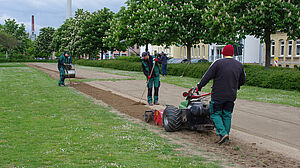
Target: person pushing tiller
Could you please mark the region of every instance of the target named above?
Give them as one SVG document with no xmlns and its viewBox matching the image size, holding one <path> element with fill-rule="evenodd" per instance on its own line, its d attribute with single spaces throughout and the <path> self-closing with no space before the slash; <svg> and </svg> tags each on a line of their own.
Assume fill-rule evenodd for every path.
<svg viewBox="0 0 300 168">
<path fill-rule="evenodd" d="M 70 52 L 63 52 L 63 54 L 59 57 L 58 62 L 58 69 L 60 73 L 60 78 L 58 82 L 58 86 L 65 86 L 65 85 L 64 81 L 66 77 L 65 72 L 66 68 L 66 64 L 68 64 L 72 63 L 72 58 L 70 54 Z"/>
<path fill-rule="evenodd" d="M 237 94 L 237 90 L 244 84 L 246 80 L 246 76 L 244 71 L 243 66 L 240 62 L 233 59 L 234 49 L 232 45 L 226 45 L 223 50 L 222 53 L 224 57 L 223 59 L 216 60 L 209 68 L 200 81 L 197 86 L 196 92 L 201 91 L 201 88 L 205 86 L 213 78 L 213 83 L 211 95 L 210 110 L 210 117 L 213 121 L 216 127 L 216 131 L 220 138 L 217 142 L 219 144 L 229 141 L 229 135 L 231 126 L 231 122 L 232 114 L 234 107 L 234 102 L 236 99 Z"/>
<path fill-rule="evenodd" d="M 152 91 L 153 85 L 154 83 L 154 103 L 155 105 L 159 105 L 158 100 L 158 94 L 160 85 L 159 74 L 159 67 L 157 63 L 161 63 L 161 61 L 156 58 L 157 57 L 151 56 L 149 52 L 143 52 L 142 55 L 143 59 L 142 60 L 142 66 L 145 77 L 146 76 L 148 83 L 147 85 L 148 89 L 148 97 L 147 95 L 148 104 L 151 106 L 153 106 L 152 95 Z"/>
</svg>

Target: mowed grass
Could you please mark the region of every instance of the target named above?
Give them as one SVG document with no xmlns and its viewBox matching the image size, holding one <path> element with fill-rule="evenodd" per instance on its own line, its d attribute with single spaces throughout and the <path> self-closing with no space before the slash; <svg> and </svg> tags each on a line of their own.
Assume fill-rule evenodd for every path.
<svg viewBox="0 0 300 168">
<path fill-rule="evenodd" d="M 270 103 L 300 107 L 300 92 L 296 91 L 289 91 L 276 89 L 272 89 L 250 86 L 242 86 L 238 93 L 238 99 L 241 99 L 261 102 Z M 183 87 L 188 89 L 196 86 L 200 79 L 187 77 L 171 76 L 170 75 L 166 77 L 161 77 L 161 82 L 172 84 Z M 139 80 L 147 80 L 142 72 L 126 71 L 119 70 L 106 68 L 97 67 L 77 66 L 81 68 L 99 71 L 114 74 L 127 76 L 134 77 Z M 211 92 L 212 81 L 211 81 L 201 90 L 204 92 Z"/>
<path fill-rule="evenodd" d="M 0 167 L 219 167 L 215 164 L 211 163 L 200 157 L 184 154 L 174 150 L 178 146 L 170 144 L 168 141 L 149 131 L 142 125 L 132 123 L 109 112 L 110 109 L 94 104 L 92 100 L 85 97 L 77 93 L 73 90 L 67 87 L 57 87 L 57 81 L 49 77 L 45 74 L 32 68 L 10 64 L 10 66 L 0 66 Z"/>
</svg>

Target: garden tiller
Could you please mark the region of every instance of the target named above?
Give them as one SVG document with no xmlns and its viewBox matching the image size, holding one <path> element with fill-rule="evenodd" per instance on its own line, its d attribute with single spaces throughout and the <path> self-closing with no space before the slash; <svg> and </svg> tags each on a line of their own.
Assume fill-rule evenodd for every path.
<svg viewBox="0 0 300 168">
<path fill-rule="evenodd" d="M 187 92 L 184 92 L 183 95 L 187 99 L 180 103 L 179 108 L 173 106 L 167 105 L 166 109 L 145 111 L 144 116 L 145 122 L 149 122 L 154 119 L 156 125 L 162 125 L 166 131 L 170 132 L 177 131 L 182 128 L 186 128 L 192 130 L 202 131 L 207 130 L 213 130 L 215 126 L 211 119 L 210 120 L 209 103 L 204 99 L 208 96 L 212 94 L 210 93 L 199 95 L 194 87 Z"/>
</svg>

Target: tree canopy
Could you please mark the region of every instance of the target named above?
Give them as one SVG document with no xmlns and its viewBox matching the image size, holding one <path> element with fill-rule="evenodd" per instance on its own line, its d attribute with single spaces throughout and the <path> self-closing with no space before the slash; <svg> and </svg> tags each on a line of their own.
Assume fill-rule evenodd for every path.
<svg viewBox="0 0 300 168">
<path fill-rule="evenodd" d="M 293 0 L 258 0 L 254 1 L 242 0 L 238 1 L 226 0 L 218 1 L 220 0 L 212 0 L 206 10 L 207 12 L 205 16 L 207 27 L 210 27 L 209 32 L 209 38 L 211 41 L 214 37 L 217 42 L 231 42 L 238 38 L 243 38 L 247 35 L 252 35 L 264 41 L 266 45 L 266 67 L 270 67 L 270 47 L 271 41 L 270 36 L 278 31 L 287 33 L 290 39 L 295 39 L 300 37 L 300 19 L 299 14 L 300 10 L 299 1 Z"/>
</svg>

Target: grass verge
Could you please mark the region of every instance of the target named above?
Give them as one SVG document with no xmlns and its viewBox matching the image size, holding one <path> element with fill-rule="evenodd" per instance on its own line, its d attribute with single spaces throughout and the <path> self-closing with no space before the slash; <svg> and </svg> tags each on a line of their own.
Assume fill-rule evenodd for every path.
<svg viewBox="0 0 300 168">
<path fill-rule="evenodd" d="M 0 79 L 1 83 L 0 88 L 0 130 L 0 167 L 218 167 L 216 164 L 207 162 L 203 158 L 192 156 L 188 157 L 174 150 L 178 146 L 170 144 L 168 141 L 149 131 L 142 126 L 137 124 L 133 124 L 109 112 L 110 109 L 96 105 L 89 99 L 66 87 L 57 87 L 57 81 L 49 77 L 45 74 L 29 67 L 20 67 L 13 66 L 9 67 L 0 67 Z"/>
<path fill-rule="evenodd" d="M 300 92 L 296 91 L 290 91 L 275 89 L 262 88 L 258 87 L 250 86 L 242 86 L 240 90 L 238 92 L 238 99 L 241 99 L 261 102 L 270 103 L 300 107 Z M 168 76 L 166 77 L 161 77 L 161 82 L 163 82 L 176 85 L 176 86 L 180 86 L 188 89 L 192 87 L 195 87 L 196 85 L 200 80 L 201 79 L 187 77 L 183 77 L 183 78 L 176 76 Z M 145 76 L 142 72 L 126 71 L 119 70 L 106 68 L 96 67 L 81 66 L 77 66 L 78 68 L 82 68 L 87 69 L 108 73 L 120 75 L 133 77 L 137 79 L 138 80 L 145 80 Z M 205 92 L 210 92 L 211 90 L 212 82 L 210 82 L 201 90 Z"/>
</svg>

